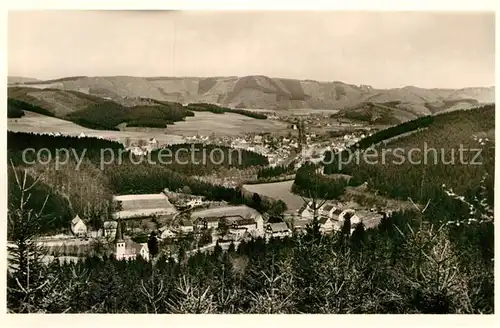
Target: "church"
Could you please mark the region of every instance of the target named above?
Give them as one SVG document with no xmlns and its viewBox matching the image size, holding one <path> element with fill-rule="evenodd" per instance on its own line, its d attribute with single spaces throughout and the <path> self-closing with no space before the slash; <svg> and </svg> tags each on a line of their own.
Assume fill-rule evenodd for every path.
<svg viewBox="0 0 500 328">
<path fill-rule="evenodd" d="M 129 239 L 125 240 L 123 237 L 122 228 L 121 222 L 118 222 L 115 238 L 115 258 L 118 260 L 135 260 L 139 256 L 140 256 L 147 261 L 149 261 L 149 252 L 148 248 L 147 243 L 143 243 L 139 244 Z"/>
</svg>

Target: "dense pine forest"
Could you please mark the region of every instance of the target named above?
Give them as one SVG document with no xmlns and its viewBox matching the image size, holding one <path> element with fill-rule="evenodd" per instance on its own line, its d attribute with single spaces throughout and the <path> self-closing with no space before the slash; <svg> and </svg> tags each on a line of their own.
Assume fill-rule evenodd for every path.
<svg viewBox="0 0 500 328">
<path fill-rule="evenodd" d="M 219 106 L 214 104 L 202 103 L 191 103 L 186 106 L 186 108 L 192 111 L 208 111 L 217 114 L 229 113 L 233 113 L 242 115 L 257 119 L 267 119 L 267 115 L 242 109 L 233 109 Z"/>
<path fill-rule="evenodd" d="M 293 173 L 295 170 L 295 165 L 296 164 L 292 163 L 291 164 L 284 166 L 286 165 L 281 165 L 273 167 L 267 167 L 263 168 L 258 171 L 257 176 L 260 180 L 261 179 L 276 177 Z"/>
<path fill-rule="evenodd" d="M 425 225 L 419 213 L 407 212 L 384 218 L 378 228 L 366 230 L 360 224 L 349 237 L 350 226 L 330 236 L 321 236 L 313 226 L 309 228 L 308 234 L 280 240 L 271 240 L 267 243 L 262 239 L 243 242 L 236 248 L 231 244 L 227 253 L 217 245 L 212 253 L 200 253 L 189 256 L 180 247 L 172 254 L 159 253 L 152 263 L 140 259 L 132 261 L 117 261 L 105 255 L 100 255 L 96 244 L 95 256 L 70 264 L 44 266 L 33 260 L 29 278 L 22 271 L 13 269 L 8 274 L 8 308 L 12 312 L 127 313 L 493 313 L 494 296 L 492 227 L 474 223 L 465 229 L 455 226 Z M 30 289 L 24 289 L 30 279 Z"/>
<path fill-rule="evenodd" d="M 477 203 L 481 193 L 485 193 L 487 203 L 493 207 L 494 161 L 494 119 L 495 109 L 494 104 L 464 111 L 456 111 L 418 119 L 384 130 L 364 139 L 344 152 L 335 154 L 326 154 L 325 161 L 331 163 L 324 166 L 324 174 L 343 173 L 353 177 L 349 182 L 350 186 L 367 182 L 370 189 L 379 193 L 393 198 L 406 200 L 410 198 L 416 202 L 425 204 L 430 200 L 428 212 L 434 215 L 452 219 L 468 210 L 466 206 L 458 206 L 456 201 L 450 199 L 447 194 L 450 189 L 457 194 L 465 197 L 468 201 Z M 310 168 L 306 166 L 298 172 L 295 183 L 298 187 L 307 185 L 313 175 L 309 174 Z M 375 157 L 369 157 L 368 161 L 363 159 L 363 150 L 373 147 L 377 152 Z M 400 149 L 402 154 L 407 155 L 405 162 L 398 156 L 394 149 Z M 461 147 L 469 151 L 463 151 L 462 162 L 459 151 Z M 337 187 L 332 186 L 332 194 L 336 193 Z M 391 148 L 392 152 L 386 151 L 384 160 L 383 151 Z M 482 180 L 485 190 L 480 188 Z M 347 164 L 350 155 L 352 159 Z"/>
<path fill-rule="evenodd" d="M 268 164 L 266 157 L 256 153 L 220 146 L 213 153 L 213 163 L 210 158 L 211 153 L 216 147 L 212 145 L 190 144 L 172 145 L 143 156 L 137 156 L 125 151 L 120 143 L 94 138 L 83 138 L 8 132 L 7 137 L 9 166 L 9 196 L 14 197 L 19 191 L 13 172 L 27 169 L 31 179 L 39 181 L 29 204 L 36 211 L 42 207 L 45 197 L 49 196 L 43 213 L 48 217 L 42 228 L 43 234 L 67 229 L 72 218 L 78 214 L 94 227 L 100 227 L 110 211 L 112 196 L 118 194 L 159 193 L 165 189 L 178 190 L 188 186 L 193 194 L 205 196 L 208 200 L 223 200 L 233 204 L 244 204 L 264 210 L 272 209 L 281 206 L 281 202 L 264 201 L 256 203 L 240 189 L 221 186 L 199 180 L 194 176 L 202 176 L 227 167 L 245 168 L 253 166 L 264 166 Z M 58 149 L 68 149 L 69 158 L 62 152 L 59 156 L 60 165 L 56 167 L 56 153 Z M 32 147 L 35 151 L 26 153 L 23 162 L 23 150 Z M 37 160 L 37 151 L 44 148 L 48 150 L 40 153 Z M 13 209 L 16 204 L 9 201 L 9 208 Z M 160 152 L 171 156 L 162 158 Z M 73 154 L 82 159 L 80 164 Z M 192 158 L 192 148 L 196 149 Z"/>
<path fill-rule="evenodd" d="M 171 253 L 160 252 L 151 263 L 140 259 L 129 261 L 116 261 L 98 242 L 93 247 L 92 256 L 74 263 L 42 265 L 44 251 L 32 243 L 35 237 L 68 225 L 73 213 L 83 213 L 91 225 L 98 225 L 109 209 L 111 195 L 118 193 L 160 192 L 164 187 L 174 190 L 189 186 L 192 192 L 213 199 L 224 199 L 235 204 L 245 203 L 269 213 L 276 204 L 263 202 L 259 197 L 248 197 L 241 190 L 215 186 L 189 177 L 196 169 L 193 165 L 165 167 L 146 164 L 135 165 L 126 160 L 120 165 L 107 164 L 102 171 L 95 160 L 101 149 L 108 148 L 118 152 L 123 145 L 99 139 L 59 137 L 43 137 L 20 133 L 8 133 L 8 152 L 12 165 L 9 172 L 8 238 L 18 247 L 9 247 L 10 259 L 7 275 L 7 303 L 10 312 L 83 313 L 480 313 L 494 313 L 494 260 L 493 191 L 494 146 L 491 135 L 494 130 L 494 106 L 469 111 L 455 112 L 435 116 L 430 124 L 409 123 L 410 128 L 385 138 L 375 137 L 371 143 L 386 147 L 421 148 L 424 141 L 433 148 L 456 149 L 462 144 L 470 148 L 481 148 L 482 165 L 440 164 L 427 165 L 399 164 L 374 165 L 351 163 L 339 170 L 327 165 L 328 173 L 344 173 L 353 177 L 349 180 L 335 179 L 320 173 L 321 165 L 305 165 L 298 171 L 294 187 L 300 193 L 337 198 L 347 186 L 367 182 L 370 190 L 395 198 L 409 198 L 428 207 L 384 216 L 377 228 L 365 229 L 362 223 L 352 227 L 348 219 L 340 231 L 326 236 L 320 234 L 317 219 L 307 227 L 307 234 L 268 242 L 259 238 L 233 246 L 224 252 L 219 244 L 211 253 L 188 254 L 180 243 Z M 76 161 L 71 161 L 57 171 L 52 165 L 24 165 L 19 152 L 26 147 L 55 149 L 65 147 L 81 150 L 87 147 L 95 148 L 75 172 Z M 244 156 L 248 165 L 266 164 L 256 155 L 249 153 Z M 21 173 L 26 168 L 29 178 L 23 182 Z"/>
<path fill-rule="evenodd" d="M 165 128 L 168 124 L 172 124 L 177 121 L 181 121 L 188 116 L 193 116 L 195 114 L 178 105 L 165 105 L 167 104 L 148 106 L 141 106 L 125 107 L 117 103 L 109 101 L 95 104 L 89 106 L 84 109 L 68 114 L 66 118 L 75 123 L 85 127 L 94 129 L 117 130 L 118 125 L 124 123 L 128 126 L 145 127 L 156 127 Z"/>
</svg>

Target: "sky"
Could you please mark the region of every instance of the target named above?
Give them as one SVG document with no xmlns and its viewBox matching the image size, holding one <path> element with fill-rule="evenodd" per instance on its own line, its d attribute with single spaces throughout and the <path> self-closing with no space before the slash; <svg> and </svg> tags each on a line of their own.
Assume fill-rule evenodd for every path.
<svg viewBox="0 0 500 328">
<path fill-rule="evenodd" d="M 387 88 L 411 85 L 428 88 L 456 88 L 494 85 L 495 47 L 495 13 L 393 12 L 274 11 L 81 11 L 11 11 L 8 15 L 8 63 L 9 75 L 47 79 L 71 76 L 105 76 L 118 75 L 141 76 L 233 76 L 257 75 L 324 81 L 340 81 L 353 84 L 367 84 L 377 88 Z"/>
</svg>

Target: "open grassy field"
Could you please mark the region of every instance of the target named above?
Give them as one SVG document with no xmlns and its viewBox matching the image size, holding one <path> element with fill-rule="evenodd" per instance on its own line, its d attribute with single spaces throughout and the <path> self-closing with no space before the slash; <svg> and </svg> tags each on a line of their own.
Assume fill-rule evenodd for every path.
<svg viewBox="0 0 500 328">
<path fill-rule="evenodd" d="M 183 142 L 182 137 L 171 134 L 165 134 L 163 129 L 146 128 L 139 131 L 121 131 L 95 130 L 83 127 L 68 121 L 35 113 L 31 112 L 25 111 L 25 117 L 8 119 L 7 127 L 9 131 L 18 132 L 44 133 L 53 132 L 58 132 L 64 135 L 77 136 L 82 132 L 89 137 L 101 137 L 105 139 L 123 142 L 128 138 L 133 142 L 140 140 L 147 140 L 154 137 L 158 140 L 159 144 L 174 144 Z"/>
<path fill-rule="evenodd" d="M 292 115 L 299 116 L 314 114 L 321 114 L 328 115 L 335 114 L 339 112 L 339 110 L 333 109 L 314 109 L 308 108 L 279 110 L 271 109 L 263 109 L 243 108 L 246 110 L 254 112 L 261 113 L 271 112 L 277 115 L 278 116 L 288 116 Z"/>
<path fill-rule="evenodd" d="M 176 123 L 167 127 L 169 133 L 183 136 L 206 135 L 211 135 L 213 131 L 217 135 L 225 135 L 232 136 L 241 135 L 247 133 L 276 132 L 284 131 L 288 128 L 285 123 L 273 120 L 260 120 L 237 114 L 230 113 L 218 114 L 207 112 L 195 112 L 195 117 L 187 117 L 185 121 Z"/>
<path fill-rule="evenodd" d="M 291 188 L 293 184 L 293 180 L 287 181 L 280 182 L 259 184 L 243 185 L 243 188 L 248 191 L 254 193 L 254 192 L 271 198 L 283 200 L 286 204 L 288 209 L 287 212 L 294 212 L 302 206 L 304 202 L 300 196 L 296 195 L 291 192 Z"/>
</svg>

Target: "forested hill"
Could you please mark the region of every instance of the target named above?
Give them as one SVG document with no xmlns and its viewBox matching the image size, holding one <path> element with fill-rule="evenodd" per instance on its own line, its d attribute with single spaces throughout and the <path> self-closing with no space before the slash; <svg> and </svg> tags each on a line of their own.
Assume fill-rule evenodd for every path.
<svg viewBox="0 0 500 328">
<path fill-rule="evenodd" d="M 121 76 L 102 76 L 92 77 L 80 76 L 44 81 L 25 81 L 13 80 L 10 86 L 20 86 L 38 88 L 50 88 L 77 91 L 100 97 L 104 97 L 120 103 L 124 99 L 134 99 L 145 97 L 157 100 L 182 103 L 210 103 L 232 108 L 263 109 L 275 109 L 280 110 L 305 108 L 330 109 L 357 111 L 357 107 L 367 103 L 380 104 L 373 115 L 364 109 L 356 117 L 369 116 L 375 120 L 385 109 L 379 106 L 390 107 L 391 115 L 400 121 L 410 119 L 439 111 L 468 106 L 471 102 L 481 104 L 494 102 L 495 87 L 467 87 L 460 89 L 426 89 L 413 86 L 388 89 L 380 89 L 366 85 L 356 85 L 339 81 L 324 82 L 311 80 L 301 80 L 271 77 L 260 75 L 251 76 L 207 77 L 143 77 Z"/>
<path fill-rule="evenodd" d="M 208 111 L 223 114 L 227 112 L 243 115 L 257 119 L 267 119 L 266 115 L 240 109 L 232 109 L 213 104 L 199 103 L 184 106 L 177 102 L 162 101 L 145 97 L 129 98 L 117 98 L 113 100 L 109 97 L 104 98 L 72 90 L 62 90 L 50 88 L 42 89 L 15 86 L 8 88 L 8 106 L 7 117 L 12 118 L 22 117 L 24 110 L 68 120 L 82 126 L 93 129 L 112 130 L 118 130 L 119 126 L 163 128 L 176 122 L 183 121 L 188 117 L 194 116 L 196 111 Z"/>
<path fill-rule="evenodd" d="M 473 201 L 482 192 L 489 204 L 493 205 L 494 165 L 494 131 L 495 105 L 490 105 L 464 111 L 456 111 L 418 119 L 379 132 L 359 142 L 358 153 L 355 153 L 357 146 L 338 154 L 326 154 L 326 164 L 323 172 L 327 174 L 341 173 L 353 176 L 348 184 L 357 185 L 367 182 L 370 189 L 384 195 L 394 198 L 406 200 L 410 197 L 413 201 L 425 204 L 430 201 L 429 212 L 442 214 L 442 218 L 458 215 L 462 208 L 449 199 L 445 191 L 450 188 L 459 195 L 465 196 L 467 200 Z M 311 169 L 307 166 L 297 172 L 295 183 L 296 190 L 307 190 L 312 184 L 313 173 L 307 170 Z M 342 189 L 347 183 L 342 186 L 323 184 L 325 189 Z M 338 195 L 342 190 L 331 190 L 330 195 Z M 460 153 L 462 147 L 462 159 Z M 393 137 L 404 135 L 398 138 Z"/>
</svg>

